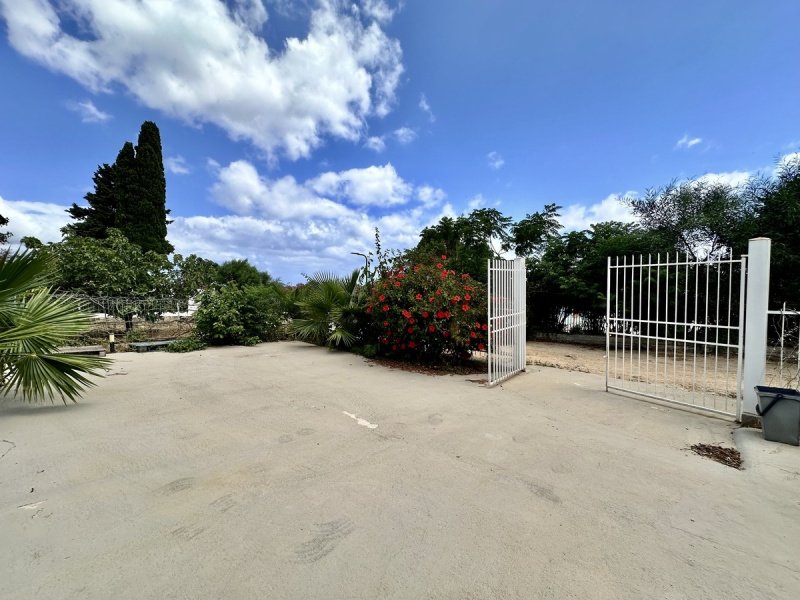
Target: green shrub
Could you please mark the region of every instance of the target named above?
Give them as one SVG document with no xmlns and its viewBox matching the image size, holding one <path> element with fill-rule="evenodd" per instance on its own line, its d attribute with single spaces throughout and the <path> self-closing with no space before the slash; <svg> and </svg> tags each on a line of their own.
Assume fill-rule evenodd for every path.
<svg viewBox="0 0 800 600">
<path fill-rule="evenodd" d="M 209 344 L 222 345 L 253 345 L 259 342 L 274 340 L 278 338 L 284 318 L 280 295 L 270 286 L 249 286 L 241 288 L 234 284 L 228 284 L 217 290 L 211 290 L 202 294 L 200 300 L 200 307 L 195 315 L 196 330 L 201 340 Z"/>
<path fill-rule="evenodd" d="M 175 341 L 166 346 L 166 351 L 171 352 L 182 353 L 196 351 L 205 349 L 208 345 L 196 336 L 192 336 L 184 338 Z"/>
<path fill-rule="evenodd" d="M 487 326 L 486 287 L 467 274 L 462 274 L 448 268 L 446 256 L 416 264 L 396 261 L 392 269 L 383 272 L 370 290 L 370 300 L 366 310 L 372 321 L 372 335 L 379 345 L 381 354 L 430 363 L 455 362 L 469 358 L 474 350 L 485 350 Z"/>
</svg>

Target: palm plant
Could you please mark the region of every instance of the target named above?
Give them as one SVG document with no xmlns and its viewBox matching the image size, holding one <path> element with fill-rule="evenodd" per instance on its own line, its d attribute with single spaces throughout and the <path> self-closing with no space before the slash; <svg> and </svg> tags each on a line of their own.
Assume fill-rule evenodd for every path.
<svg viewBox="0 0 800 600">
<path fill-rule="evenodd" d="M 13 394 L 28 402 L 38 402 L 48 399 L 53 402 L 57 396 L 66 404 L 68 399 L 74 402 L 85 388 L 95 384 L 87 376 L 96 375 L 108 364 L 107 359 L 89 356 L 57 354 L 57 348 L 89 328 L 89 316 L 81 311 L 76 301 L 68 296 L 54 297 L 49 288 L 49 266 L 45 258 L 35 252 L 18 252 L 0 254 L 0 395 L 6 397 Z"/>
<path fill-rule="evenodd" d="M 296 303 L 301 316 L 292 322 L 291 329 L 297 338 L 319 344 L 326 344 L 332 347 L 350 347 L 357 341 L 358 317 L 362 311 L 363 298 L 358 284 L 361 273 L 361 269 L 356 269 L 349 276 L 340 277 L 330 273 L 321 272 L 309 277 Z"/>
</svg>

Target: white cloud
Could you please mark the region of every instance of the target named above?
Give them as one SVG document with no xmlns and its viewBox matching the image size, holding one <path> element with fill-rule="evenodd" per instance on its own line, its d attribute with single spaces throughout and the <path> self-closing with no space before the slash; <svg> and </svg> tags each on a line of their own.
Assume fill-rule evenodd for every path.
<svg viewBox="0 0 800 600">
<path fill-rule="evenodd" d="M 68 216 L 65 211 L 69 207 L 51 203 L 6 200 L 0 196 L 0 214 L 9 219 L 9 225 L 2 230 L 11 230 L 13 236 L 10 241 L 14 243 L 19 241 L 22 237 L 29 236 L 37 237 L 44 242 L 60 241 L 61 237 L 60 229 L 68 222 Z"/>
<path fill-rule="evenodd" d="M 491 169 L 495 170 L 499 170 L 504 166 L 505 162 L 502 156 L 496 151 L 492 151 L 487 154 L 487 159 L 488 165 Z"/>
<path fill-rule="evenodd" d="M 84 101 L 72 101 L 67 103 L 67 108 L 79 114 L 83 123 L 102 123 L 106 122 L 112 118 L 112 115 L 97 108 L 91 100 L 86 100 Z"/>
<path fill-rule="evenodd" d="M 748 171 L 730 171 L 732 172 L 708 173 L 695 179 L 697 182 L 710 185 L 726 185 L 735 188 L 744 185 L 752 177 L 752 173 Z"/>
<path fill-rule="evenodd" d="M 164 158 L 164 167 L 170 172 L 177 175 L 185 175 L 190 173 L 191 169 L 185 159 L 180 155 Z"/>
<path fill-rule="evenodd" d="M 385 142 L 382 136 L 372 136 L 367 139 L 365 143 L 365 147 L 378 153 L 382 152 L 386 146 Z"/>
<path fill-rule="evenodd" d="M 385 0 L 363 0 L 363 11 L 367 16 L 372 18 L 379 23 L 385 24 L 392 20 L 396 11 L 390 7 Z"/>
<path fill-rule="evenodd" d="M 412 129 L 404 126 L 395 130 L 394 135 L 398 142 L 402 144 L 408 144 L 412 142 L 417 136 L 416 132 Z"/>
<path fill-rule="evenodd" d="M 703 139 L 699 137 L 690 138 L 688 134 L 684 134 L 677 142 L 675 148 L 678 149 L 689 149 L 703 142 Z"/>
<path fill-rule="evenodd" d="M 436 118 L 428 101 L 424 93 L 420 95 L 420 99 L 418 105 L 421 110 L 428 115 L 430 122 L 435 122 Z"/>
<path fill-rule="evenodd" d="M 575 204 L 565 207 L 561 212 L 560 222 L 566 230 L 582 230 L 587 229 L 593 224 L 608 221 L 616 221 L 626 223 L 633 222 L 635 219 L 628 206 L 620 200 L 620 195 L 612 194 L 600 202 L 588 206 L 581 204 Z M 622 197 L 636 196 L 636 192 L 628 191 Z"/>
<path fill-rule="evenodd" d="M 17 52 L 59 73 L 65 74 L 92 91 L 110 93 L 121 86 L 145 106 L 192 123 L 212 123 L 224 129 L 233 140 L 248 140 L 269 155 L 282 154 L 292 159 L 306 157 L 328 137 L 356 141 L 362 136 L 367 116 L 385 116 L 392 107 L 403 66 L 400 42 L 387 36 L 380 25 L 391 15 L 382 9 L 383 2 L 366 2 L 364 12 L 372 17 L 366 21 L 343 1 L 321 0 L 312 12 L 306 38 L 287 38 L 279 49 L 270 48 L 259 32 L 268 16 L 261 0 L 237 0 L 232 4 L 217 0 L 195 0 L 179 2 L 108 0 L 0 0 L 0 13 L 5 18 L 9 43 Z M 61 20 L 74 22 L 68 31 Z M 69 31 L 80 31 L 80 38 Z"/>
<path fill-rule="evenodd" d="M 374 228 L 379 226 L 383 247 L 403 249 L 415 245 L 422 228 L 438 221 L 441 216 L 454 214 L 453 207 L 448 204 L 440 205 L 446 195 L 443 191 L 429 186 L 415 187 L 401 179 L 391 164 L 337 172 L 328 172 L 301 183 L 290 177 L 273 180 L 261 175 L 253 165 L 245 161 L 236 161 L 219 169 L 211 194 L 215 201 L 237 214 L 214 216 L 177 217 L 169 230 L 170 240 L 182 254 L 195 253 L 217 260 L 245 257 L 276 274 L 296 281 L 298 273 L 327 269 L 341 272 L 362 264 L 349 253 L 371 251 L 374 244 Z M 380 215 L 371 215 L 363 209 L 376 204 L 395 209 Z"/>
<path fill-rule="evenodd" d="M 417 198 L 424 206 L 429 208 L 438 205 L 446 199 L 446 193 L 441 189 L 426 185 L 418 187 L 416 192 Z"/>
<path fill-rule="evenodd" d="M 800 168 L 800 152 L 792 152 L 782 156 L 778 161 L 772 172 L 773 177 L 778 176 L 783 168 L 787 166 L 793 164 L 797 164 Z"/>
<path fill-rule="evenodd" d="M 308 187 L 320 194 L 348 200 L 352 203 L 361 206 L 388 206 L 406 203 L 410 197 L 413 187 L 400 177 L 390 162 L 383 166 L 372 166 L 361 169 L 352 169 L 340 172 L 327 172 L 308 182 Z"/>
<path fill-rule="evenodd" d="M 474 210 L 483 207 L 487 207 L 487 202 L 483 195 L 479 193 L 474 196 L 473 198 L 468 201 L 467 206 L 468 210 Z"/>
</svg>

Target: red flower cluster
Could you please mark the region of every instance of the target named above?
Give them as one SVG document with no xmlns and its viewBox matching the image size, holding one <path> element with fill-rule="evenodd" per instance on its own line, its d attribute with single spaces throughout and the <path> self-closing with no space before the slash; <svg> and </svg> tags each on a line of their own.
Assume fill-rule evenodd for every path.
<svg viewBox="0 0 800 600">
<path fill-rule="evenodd" d="M 467 274 L 459 274 L 447 268 L 447 258 L 444 254 L 440 260 L 436 259 L 418 264 L 401 263 L 402 259 L 396 260 L 393 268 L 382 273 L 372 290 L 372 299 L 366 310 L 382 353 L 397 354 L 428 362 L 464 359 L 474 350 L 481 350 L 483 346 L 486 314 L 485 289 Z M 373 304 L 381 307 L 380 316 L 372 316 Z M 468 279 L 471 285 L 464 285 Z"/>
</svg>

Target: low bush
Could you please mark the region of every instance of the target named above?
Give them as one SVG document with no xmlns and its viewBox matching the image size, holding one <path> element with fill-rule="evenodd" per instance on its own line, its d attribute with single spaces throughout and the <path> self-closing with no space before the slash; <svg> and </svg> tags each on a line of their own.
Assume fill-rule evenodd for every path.
<svg viewBox="0 0 800 600">
<path fill-rule="evenodd" d="M 284 319 L 280 294 L 270 286 L 247 286 L 242 288 L 232 283 L 203 293 L 200 300 L 200 307 L 195 315 L 196 330 L 201 340 L 207 343 L 217 345 L 252 345 L 265 341 L 273 341 L 279 337 Z"/>
<path fill-rule="evenodd" d="M 370 291 L 370 299 L 366 311 L 371 321 L 371 336 L 375 338 L 381 355 L 434 364 L 444 362 L 458 362 L 469 358 L 474 350 L 485 350 L 487 328 L 486 287 L 468 275 L 448 268 L 446 256 L 415 264 L 399 260 L 395 261 L 392 269 L 382 272 Z"/>
<path fill-rule="evenodd" d="M 182 353 L 196 351 L 205 349 L 208 345 L 196 336 L 192 336 L 184 338 L 175 341 L 166 346 L 166 351 L 171 352 Z"/>
</svg>

